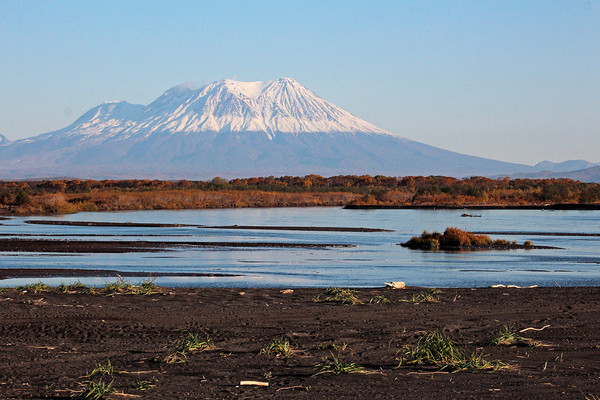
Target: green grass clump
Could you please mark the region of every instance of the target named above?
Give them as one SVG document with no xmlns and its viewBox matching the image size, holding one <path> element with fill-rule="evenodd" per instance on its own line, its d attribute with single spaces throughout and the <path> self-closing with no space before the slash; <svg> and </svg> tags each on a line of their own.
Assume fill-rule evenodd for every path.
<svg viewBox="0 0 600 400">
<path fill-rule="evenodd" d="M 344 304 L 348 304 L 352 305 L 359 304 L 363 304 L 360 300 L 356 295 L 356 291 L 351 289 L 334 287 L 326 288 L 325 295 L 325 301 L 329 301 L 340 302 Z"/>
<path fill-rule="evenodd" d="M 110 360 L 108 359 L 103 364 L 102 362 L 97 364 L 97 365 L 92 371 L 89 375 L 90 377 L 93 376 L 98 375 L 102 376 L 107 375 L 111 375 L 115 372 L 112 364 Z"/>
<path fill-rule="evenodd" d="M 149 380 L 142 380 L 139 378 L 137 379 L 135 384 L 132 387 L 133 390 L 143 391 L 148 390 L 154 387 L 155 387 L 159 380 L 155 377 Z"/>
<path fill-rule="evenodd" d="M 195 333 L 187 333 L 183 338 L 179 340 L 175 348 L 175 351 L 182 352 L 186 352 L 203 351 L 213 347 L 211 339 L 207 336 L 203 337 Z"/>
<path fill-rule="evenodd" d="M 62 294 L 71 292 L 76 291 L 85 290 L 89 290 L 89 288 L 81 282 L 77 281 L 77 282 L 69 284 L 62 283 L 58 286 L 56 288 L 56 292 Z"/>
<path fill-rule="evenodd" d="M 78 281 L 68 285 L 67 288 L 69 291 L 80 290 L 89 289 L 87 286 L 79 281 Z"/>
<path fill-rule="evenodd" d="M 37 294 L 37 293 L 46 292 L 52 290 L 52 287 L 48 285 L 41 282 L 33 284 L 31 284 L 17 287 L 16 290 L 21 292 L 30 291 Z"/>
<path fill-rule="evenodd" d="M 203 351 L 208 350 L 214 347 L 211 340 L 208 336 L 202 337 L 200 335 L 193 333 L 188 333 L 176 343 L 174 350 L 167 355 L 163 360 L 165 363 L 179 363 L 184 362 L 187 357 L 187 353 Z"/>
<path fill-rule="evenodd" d="M 521 346 L 535 346 L 535 343 L 532 339 L 521 336 L 513 326 L 504 325 L 497 335 L 496 335 L 488 341 L 490 344 L 498 346 L 510 346 L 514 345 Z"/>
<path fill-rule="evenodd" d="M 437 294 L 441 293 L 441 291 L 434 288 L 430 288 L 418 293 L 413 294 L 409 300 L 401 300 L 399 301 L 410 302 L 420 303 L 423 302 L 438 302 Z"/>
<path fill-rule="evenodd" d="M 77 397 L 77 399 L 88 400 L 95 400 L 106 399 L 110 394 L 114 392 L 112 385 L 113 381 L 106 383 L 102 381 L 101 377 L 99 381 L 92 381 L 83 386 L 82 391 Z"/>
<path fill-rule="evenodd" d="M 375 304 L 391 303 L 390 302 L 390 301 L 386 296 L 382 295 L 377 295 L 379 296 L 373 296 L 375 297 L 371 298 L 370 303 Z"/>
<path fill-rule="evenodd" d="M 107 295 L 123 294 L 144 295 L 149 295 L 158 292 L 161 288 L 154 284 L 154 279 L 150 279 L 144 280 L 137 284 L 137 285 L 126 282 L 121 276 L 117 275 L 119 279 L 119 281 L 106 284 L 103 289 L 102 292 Z"/>
<path fill-rule="evenodd" d="M 406 349 L 400 364 L 412 365 L 433 366 L 438 367 L 442 370 L 447 371 L 478 370 L 496 370 L 507 366 L 499 361 L 488 361 L 483 358 L 483 354 L 475 352 L 468 354 L 462 349 L 458 347 L 452 342 L 451 338 L 442 331 L 434 331 L 429 333 L 419 341 L 415 347 Z"/>
<path fill-rule="evenodd" d="M 269 345 L 265 347 L 260 350 L 260 354 L 273 355 L 279 357 L 287 357 L 291 355 L 293 351 L 292 346 L 289 341 L 290 340 L 284 339 L 274 339 Z"/>
<path fill-rule="evenodd" d="M 364 373 L 362 374 L 373 373 L 364 367 L 352 362 L 344 362 L 340 360 L 332 354 L 332 358 L 324 360 L 323 362 L 316 365 L 315 367 L 318 371 L 313 376 L 324 374 L 333 374 L 338 375 L 344 373 Z"/>
</svg>

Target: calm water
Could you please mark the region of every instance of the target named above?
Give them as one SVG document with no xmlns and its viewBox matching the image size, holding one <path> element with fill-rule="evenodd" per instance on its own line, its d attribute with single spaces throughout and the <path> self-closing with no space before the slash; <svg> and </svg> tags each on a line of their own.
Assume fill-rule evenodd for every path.
<svg viewBox="0 0 600 400">
<path fill-rule="evenodd" d="M 24 217 L 1 221 L 0 234 L 67 235 L 59 238 L 99 240 L 210 241 L 334 243 L 353 244 L 357 247 L 324 249 L 214 248 L 185 249 L 155 253 L 107 254 L 53 254 L 0 252 L 0 268 L 48 268 L 109 269 L 126 271 L 219 273 L 244 275 L 235 277 L 158 278 L 155 283 L 168 286 L 305 287 L 345 286 L 362 287 L 380 286 L 389 281 L 401 280 L 410 285 L 437 287 L 471 287 L 504 284 L 554 286 L 600 286 L 600 237 L 512 236 L 489 236 L 519 241 L 530 240 L 535 244 L 562 247 L 562 250 L 528 250 L 453 252 L 414 251 L 396 245 L 425 230 L 444 230 L 448 225 L 475 231 L 515 231 L 600 233 L 600 211 L 483 210 L 471 211 L 482 218 L 462 218 L 463 210 L 346 210 L 338 208 L 247 209 L 82 213 L 58 217 Z M 139 222 L 177 223 L 205 225 L 254 225 L 329 226 L 383 228 L 394 231 L 369 233 L 279 231 L 257 230 L 219 230 L 190 227 L 164 228 L 47 226 L 24 224 L 29 219 L 48 219 L 80 221 Z M 0 280 L 0 286 L 11 286 L 40 281 L 36 278 Z M 113 278 L 86 278 L 80 280 L 87 284 L 102 285 Z M 49 284 L 73 281 L 67 278 L 44 279 Z M 82 234 L 112 235 L 105 238 L 78 236 Z"/>
</svg>

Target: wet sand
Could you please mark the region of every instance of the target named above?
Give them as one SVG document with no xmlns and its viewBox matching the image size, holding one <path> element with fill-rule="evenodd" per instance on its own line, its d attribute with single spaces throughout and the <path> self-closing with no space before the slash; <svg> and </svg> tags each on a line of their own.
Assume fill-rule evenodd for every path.
<svg viewBox="0 0 600 400">
<path fill-rule="evenodd" d="M 365 228 L 357 227 L 359 228 L 347 227 L 326 227 L 304 226 L 264 226 L 242 225 L 231 225 L 229 226 L 201 226 L 202 228 L 213 229 L 228 229 L 251 230 L 271 230 L 294 231 L 309 231 L 332 232 L 393 232 L 392 230 L 373 228 Z"/>
<path fill-rule="evenodd" d="M 105 222 L 83 221 L 38 220 L 29 220 L 24 222 L 28 224 L 47 225 L 82 226 L 103 227 L 193 227 L 207 229 L 228 229 L 251 230 L 273 230 L 296 231 L 311 231 L 334 232 L 391 232 L 390 230 L 375 228 L 351 227 L 328 227 L 306 226 L 294 226 L 240 225 L 215 226 L 203 225 L 181 224 L 146 223 L 120 222 Z"/>
<path fill-rule="evenodd" d="M 300 248 L 322 248 L 345 247 L 353 247 L 353 245 L 339 244 L 306 243 L 246 242 L 178 242 L 127 241 L 54 240 L 50 239 L 0 239 L 0 251 L 7 252 L 43 252 L 66 253 L 116 253 L 168 251 L 180 248 Z"/>
<path fill-rule="evenodd" d="M 136 271 L 123 271 L 103 269 L 49 268 L 0 268 L 0 280 L 15 278 L 37 278 L 62 277 L 75 277 L 79 278 L 88 277 L 138 277 L 148 278 L 161 277 L 226 277 L 241 276 L 243 275 L 231 274 L 207 273 L 178 273 L 150 272 Z"/>
<path fill-rule="evenodd" d="M 497 235 L 501 235 L 538 236 L 553 236 L 576 237 L 600 237 L 600 233 L 592 233 L 570 232 L 549 232 L 515 231 L 473 231 L 470 233 L 476 234 Z"/>
<path fill-rule="evenodd" d="M 405 290 L 360 289 L 357 294 L 364 304 L 353 305 L 313 300 L 324 293 L 322 289 L 298 289 L 286 294 L 277 289 L 170 289 L 150 296 L 90 294 L 21 293 L 11 289 L 0 293 L 0 390 L 2 399 L 67 399 L 77 394 L 82 385 L 100 378 L 86 376 L 100 363 L 110 360 L 116 372 L 102 379 L 118 392 L 109 398 L 178 399 L 458 399 L 587 399 L 600 394 L 600 288 L 470 289 L 443 289 L 436 303 L 413 303 L 408 300 L 423 289 L 410 288 Z M 483 351 L 486 359 L 504 361 L 510 368 L 493 372 L 480 371 L 448 373 L 433 367 L 398 365 L 404 346 L 414 346 L 425 333 L 443 328 L 466 352 Z M 207 351 L 188 353 L 181 363 L 168 364 L 163 361 L 187 331 L 209 336 L 215 347 Z M 499 331 L 503 325 L 512 325 L 539 344 L 535 347 L 490 345 L 487 340 Z M 335 357 L 339 362 L 351 362 L 365 367 L 371 374 L 319 374 L 318 364 Z M 288 339 L 294 352 L 286 358 L 259 353 L 275 339 Z M 391 303 L 373 304 L 368 301 L 378 295 L 386 296 Z M 240 386 L 240 381 L 260 381 L 269 386 Z M 139 389 L 145 381 L 148 390 Z"/>
</svg>

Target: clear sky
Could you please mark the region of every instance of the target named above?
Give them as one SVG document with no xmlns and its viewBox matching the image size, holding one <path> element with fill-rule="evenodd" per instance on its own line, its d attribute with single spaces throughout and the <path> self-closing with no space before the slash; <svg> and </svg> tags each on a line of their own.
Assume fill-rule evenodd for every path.
<svg viewBox="0 0 600 400">
<path fill-rule="evenodd" d="M 190 81 L 198 86 L 226 78 L 248 81 L 292 77 L 323 98 L 396 135 L 459 152 L 503 160 L 531 164 L 544 160 L 585 159 L 600 163 L 600 1 L 584 0 L 556 1 L 308 1 L 10 1 L 0 0 L 0 133 L 12 140 L 33 136 L 67 126 L 87 110 L 105 101 L 122 100 L 145 105 L 174 85 Z"/>
</svg>

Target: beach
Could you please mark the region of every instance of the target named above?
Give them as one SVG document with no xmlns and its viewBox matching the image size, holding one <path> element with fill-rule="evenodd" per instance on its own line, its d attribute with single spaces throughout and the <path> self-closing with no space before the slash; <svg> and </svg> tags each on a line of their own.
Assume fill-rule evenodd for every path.
<svg viewBox="0 0 600 400">
<path fill-rule="evenodd" d="M 391 289 L 356 289 L 357 304 L 343 304 L 319 288 L 289 290 L 229 288 L 156 288 L 146 295 L 101 292 L 90 294 L 87 288 L 74 288 L 58 294 L 56 289 L 37 292 L 33 288 L 3 289 L 0 295 L 0 392 L 3 399 L 75 398 L 93 383 L 110 383 L 110 398 L 178 399 L 281 398 L 316 399 L 367 398 L 446 399 L 486 398 L 535 399 L 596 399 L 600 394 L 600 287 L 585 287 L 441 289 L 436 293 L 423 288 Z M 477 353 L 496 368 L 473 369 L 411 363 L 410 353 L 429 332 L 442 331 L 465 354 Z M 529 341 L 495 346 L 489 341 L 507 326 Z M 191 334 L 209 342 L 206 348 L 177 353 L 181 340 Z M 275 342 L 290 343 L 286 354 L 267 351 Z M 104 375 L 94 370 L 109 361 L 114 370 Z M 432 294 L 431 301 L 417 299 L 422 292 Z M 335 371 L 334 366 L 356 366 Z"/>
</svg>

